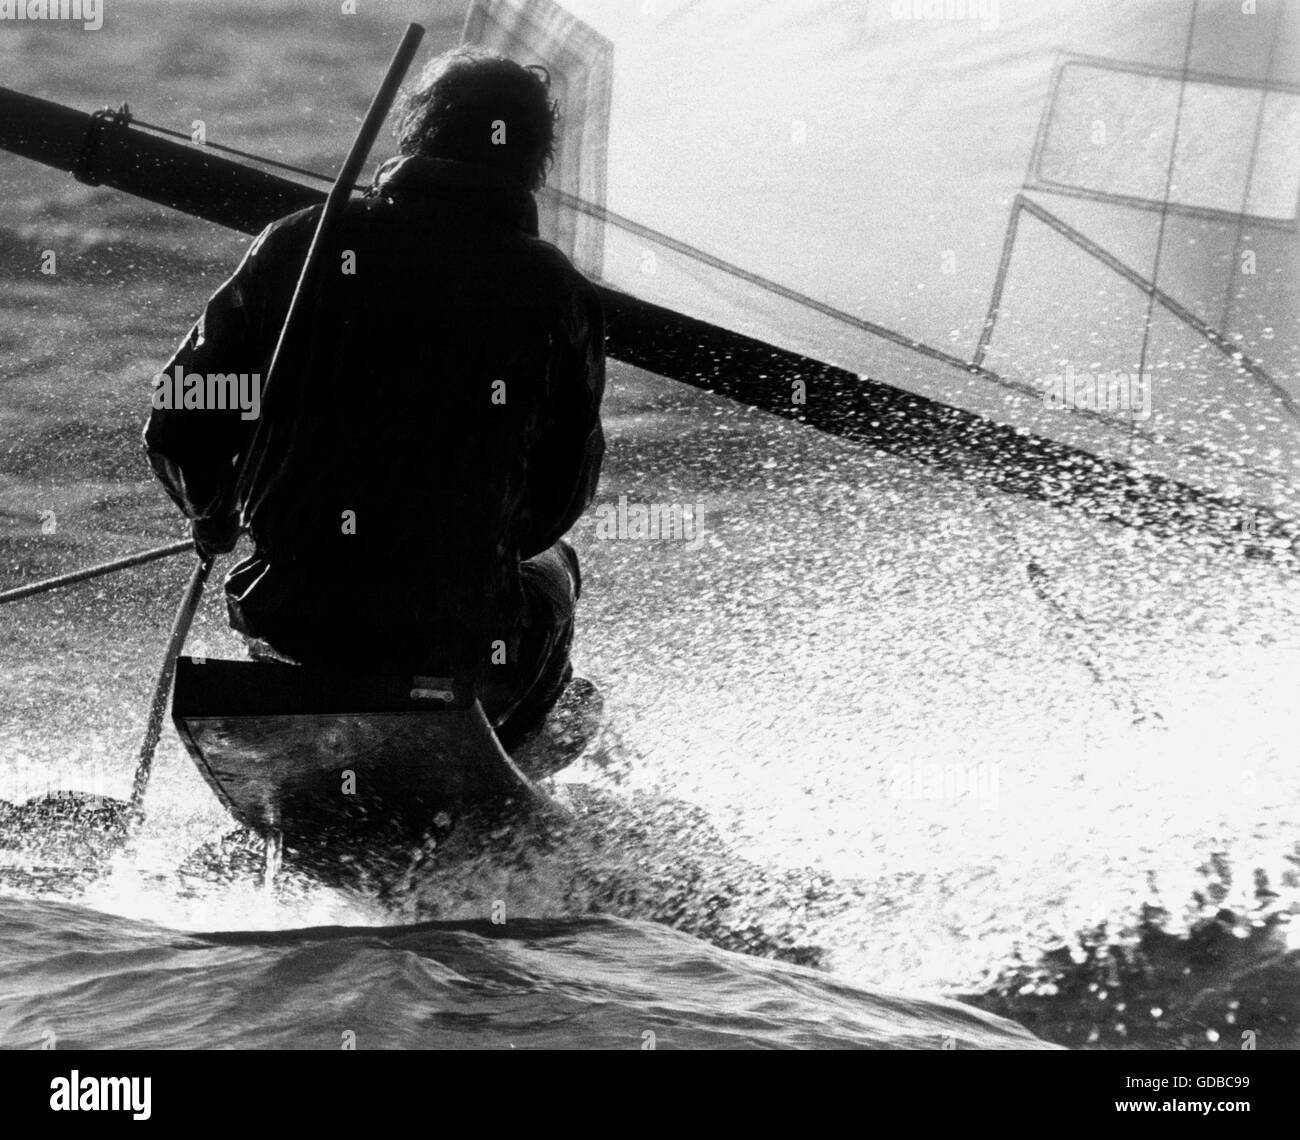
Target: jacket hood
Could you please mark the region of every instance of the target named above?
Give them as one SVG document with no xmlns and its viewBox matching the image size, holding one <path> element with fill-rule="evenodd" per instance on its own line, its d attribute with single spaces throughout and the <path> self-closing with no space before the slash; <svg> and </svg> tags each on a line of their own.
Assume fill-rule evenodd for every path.
<svg viewBox="0 0 1300 1140">
<path fill-rule="evenodd" d="M 429 199 L 450 201 L 487 215 L 497 222 L 535 237 L 538 233 L 538 216 L 534 196 L 520 183 L 503 172 L 487 167 L 452 160 L 417 156 L 396 156 L 382 164 L 376 174 L 371 193 L 395 199 Z"/>
</svg>

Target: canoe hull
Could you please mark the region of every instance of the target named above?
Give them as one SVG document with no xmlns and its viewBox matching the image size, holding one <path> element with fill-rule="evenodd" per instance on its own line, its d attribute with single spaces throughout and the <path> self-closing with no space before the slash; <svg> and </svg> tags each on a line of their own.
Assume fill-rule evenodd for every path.
<svg viewBox="0 0 1300 1140">
<path fill-rule="evenodd" d="M 324 674 L 296 666 L 180 658 L 173 694 L 173 719 L 191 757 L 217 796 L 239 822 L 260 831 L 279 831 L 287 840 L 318 842 L 334 834 L 421 837 L 441 814 L 458 812 L 478 803 L 535 797 L 536 791 L 503 750 L 478 701 L 460 703 L 425 679 Z"/>
</svg>

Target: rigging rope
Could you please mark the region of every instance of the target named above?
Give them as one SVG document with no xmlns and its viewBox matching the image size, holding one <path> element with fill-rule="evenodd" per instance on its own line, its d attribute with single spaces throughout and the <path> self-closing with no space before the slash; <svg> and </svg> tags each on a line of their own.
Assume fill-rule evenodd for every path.
<svg viewBox="0 0 1300 1140">
<path fill-rule="evenodd" d="M 1138 368 L 1138 383 L 1142 384 L 1145 373 L 1163 250 L 1183 111 L 1193 48 L 1200 0 L 1193 0 L 1181 71 L 1181 76 L 1165 183 L 1161 206 L 1155 254 L 1150 279 Z M 1132 458 L 1135 440 L 1137 435 L 1135 410 L 1129 406 L 1129 457 Z"/>
<path fill-rule="evenodd" d="M 204 141 L 202 147 L 245 159 L 324 182 L 333 184 L 334 179 L 326 175 L 222 144 Z M 131 115 L 129 121 L 132 125 L 194 144 L 194 138 L 189 134 L 146 122 Z M 357 183 L 355 189 L 364 190 L 365 186 Z"/>
<path fill-rule="evenodd" d="M 1224 338 L 1228 337 L 1242 242 L 1244 236 L 1251 192 L 1253 188 L 1257 158 L 1262 135 L 1269 84 L 1272 78 L 1276 56 L 1277 43 L 1281 33 L 1282 3 L 1278 2 L 1261 89 L 1246 177 L 1228 271 L 1228 281 L 1222 314 L 1218 327 Z"/>
</svg>

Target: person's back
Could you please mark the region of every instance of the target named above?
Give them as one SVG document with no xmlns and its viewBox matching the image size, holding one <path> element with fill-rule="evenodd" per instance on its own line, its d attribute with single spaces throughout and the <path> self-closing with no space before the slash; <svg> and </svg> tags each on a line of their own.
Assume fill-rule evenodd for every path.
<svg viewBox="0 0 1300 1140">
<path fill-rule="evenodd" d="M 551 112 L 541 79 L 514 64 L 459 53 L 434 63 L 408 107 L 400 157 L 384 165 L 370 194 L 350 205 L 326 255 L 327 281 L 303 345 L 278 373 L 262 415 L 255 477 L 244 502 L 244 520 L 257 548 L 226 580 L 232 624 L 251 639 L 303 664 L 478 676 L 496 684 L 497 713 L 542 684 L 530 703 L 549 704 L 563 685 L 578 571 L 572 551 L 558 542 L 593 496 L 603 448 L 598 413 L 604 382 L 603 325 L 598 295 L 555 248 L 538 240 L 531 188 L 538 183 L 549 148 Z M 165 373 L 264 373 L 319 213 L 311 209 L 277 223 L 260 237 L 233 278 L 223 286 Z M 157 400 L 145 439 L 155 468 L 191 518 L 201 547 L 230 548 L 234 534 L 230 458 L 250 443 L 256 425 L 236 412 L 157 407 Z M 512 125 L 521 141 L 499 154 L 483 146 L 509 146 Z"/>
</svg>

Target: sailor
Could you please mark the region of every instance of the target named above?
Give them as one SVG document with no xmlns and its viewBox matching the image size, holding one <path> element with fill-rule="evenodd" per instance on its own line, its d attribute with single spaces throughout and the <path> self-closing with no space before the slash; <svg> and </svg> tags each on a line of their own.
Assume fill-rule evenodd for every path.
<svg viewBox="0 0 1300 1140">
<path fill-rule="evenodd" d="M 380 166 L 369 192 L 349 205 L 338 228 L 307 334 L 281 363 L 255 421 L 236 408 L 153 407 L 144 441 L 153 470 L 189 519 L 200 556 L 229 552 L 246 529 L 255 548 L 225 579 L 229 618 L 254 653 L 320 668 L 449 677 L 480 696 L 506 747 L 541 721 L 571 678 L 569 654 L 580 581 L 577 556 L 562 538 L 593 499 L 605 448 L 599 413 L 605 380 L 604 321 L 598 293 L 557 248 L 539 239 L 535 199 L 553 160 L 557 114 L 545 71 L 463 47 L 432 60 L 408 96 L 398 126 L 399 154 Z M 265 375 L 318 217 L 318 206 L 278 221 L 260 234 L 232 277 L 219 288 L 163 373 Z M 251 447 L 255 458 L 242 495 L 233 478 L 242 454 Z"/>
</svg>

